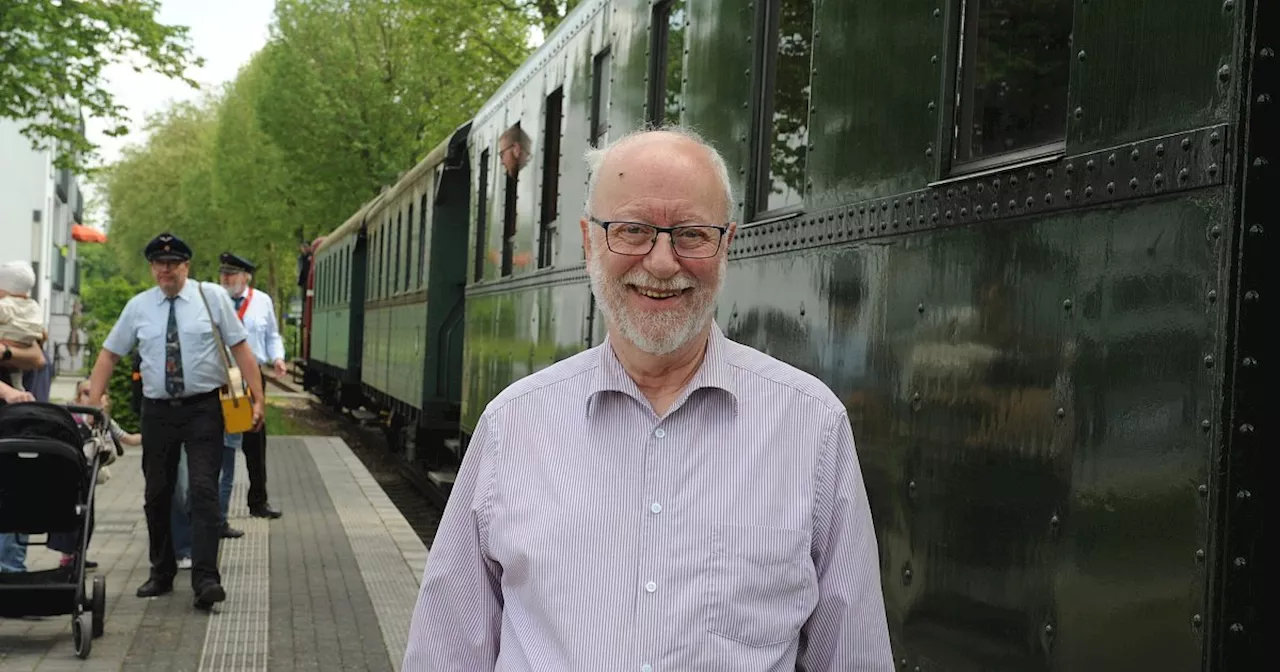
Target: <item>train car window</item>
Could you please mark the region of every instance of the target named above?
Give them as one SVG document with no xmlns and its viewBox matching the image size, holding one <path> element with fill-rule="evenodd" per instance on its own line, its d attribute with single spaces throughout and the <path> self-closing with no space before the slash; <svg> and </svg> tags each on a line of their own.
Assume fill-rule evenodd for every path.
<svg viewBox="0 0 1280 672">
<path fill-rule="evenodd" d="M 552 265 L 553 242 L 555 235 L 555 222 L 558 212 L 558 206 L 563 96 L 563 87 L 559 87 L 546 98 L 544 123 L 542 189 L 538 264 L 539 269 Z"/>
<path fill-rule="evenodd" d="M 490 150 L 486 149 L 482 151 L 479 163 L 479 171 L 476 218 L 473 279 L 476 283 L 483 279 L 486 250 L 488 219 L 488 190 L 490 157 Z"/>
<path fill-rule="evenodd" d="M 417 285 L 421 289 L 425 284 L 425 270 L 427 265 L 427 261 L 425 257 L 425 247 L 428 197 L 424 193 L 421 198 L 419 213 L 419 245 L 417 253 L 418 265 Z"/>
<path fill-rule="evenodd" d="M 530 157 L 531 141 L 528 135 L 523 131 L 519 121 L 503 133 L 499 140 L 499 153 L 506 177 L 504 205 L 504 226 L 502 246 L 502 276 L 510 276 L 513 271 L 514 245 L 517 228 L 517 202 L 519 182 L 519 174 L 527 165 Z"/>
<path fill-rule="evenodd" d="M 394 251 L 394 256 L 393 275 L 391 279 L 391 291 L 393 294 L 398 293 L 403 289 L 401 282 L 401 266 L 404 256 L 403 252 L 407 245 L 403 245 L 405 236 L 405 231 L 403 225 L 403 211 L 397 212 Z"/>
<path fill-rule="evenodd" d="M 953 127 L 953 170 L 980 169 L 996 163 L 1028 159 L 1062 150 L 1065 144 L 1073 10 L 1074 0 L 961 0 L 958 10 L 961 29 L 958 44 L 956 97 Z"/>
<path fill-rule="evenodd" d="M 683 76 L 683 61 L 685 49 L 686 0 L 664 0 L 654 5 L 652 21 L 649 69 L 648 120 L 652 125 L 678 124 L 681 120 Z"/>
<path fill-rule="evenodd" d="M 607 141 L 608 125 L 608 111 L 610 90 L 611 54 L 609 46 L 605 48 L 593 58 L 593 69 L 591 117 L 589 132 L 589 143 L 595 148 Z"/>
<path fill-rule="evenodd" d="M 763 4 L 765 33 L 762 42 L 763 55 L 761 89 L 757 113 L 758 145 L 754 205 L 754 212 L 759 215 L 797 206 L 803 203 L 807 163 L 814 13 L 813 0 L 775 0 Z"/>
</svg>

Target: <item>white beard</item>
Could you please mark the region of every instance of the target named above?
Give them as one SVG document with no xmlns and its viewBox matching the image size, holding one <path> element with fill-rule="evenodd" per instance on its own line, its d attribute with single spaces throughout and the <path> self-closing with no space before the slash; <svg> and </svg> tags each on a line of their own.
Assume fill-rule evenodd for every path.
<svg viewBox="0 0 1280 672">
<path fill-rule="evenodd" d="M 606 248 L 604 241 L 600 240 L 587 264 L 592 290 L 601 311 L 612 326 L 623 336 L 644 352 L 659 356 L 668 354 L 687 344 L 705 328 L 714 317 L 715 301 L 727 268 L 727 257 L 721 257 L 716 278 L 712 284 L 700 283 L 683 273 L 665 281 L 656 279 L 638 265 L 621 278 L 606 278 L 600 258 Z M 686 306 L 660 311 L 635 311 L 628 304 L 631 283 L 658 290 L 674 290 L 693 288 L 684 298 Z"/>
</svg>

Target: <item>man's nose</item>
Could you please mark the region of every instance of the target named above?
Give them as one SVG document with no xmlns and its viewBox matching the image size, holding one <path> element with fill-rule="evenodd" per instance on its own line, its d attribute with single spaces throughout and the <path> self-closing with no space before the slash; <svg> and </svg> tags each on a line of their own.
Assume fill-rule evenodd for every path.
<svg viewBox="0 0 1280 672">
<path fill-rule="evenodd" d="M 658 235 L 653 248 L 645 258 L 643 264 L 647 271 L 657 278 L 667 278 L 676 275 L 680 269 L 680 262 L 674 251 L 670 234 L 664 232 Z"/>
</svg>

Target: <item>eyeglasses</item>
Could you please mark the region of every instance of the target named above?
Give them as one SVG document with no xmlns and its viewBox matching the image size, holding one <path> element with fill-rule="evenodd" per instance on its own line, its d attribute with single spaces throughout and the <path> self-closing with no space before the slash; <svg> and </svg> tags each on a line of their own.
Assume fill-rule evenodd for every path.
<svg viewBox="0 0 1280 672">
<path fill-rule="evenodd" d="M 677 256 L 694 259 L 714 257 L 718 252 L 722 238 L 728 227 L 722 226 L 697 224 L 672 227 L 659 227 L 644 223 L 627 221 L 603 221 L 593 217 L 588 219 L 605 229 L 607 246 L 613 253 L 630 256 L 645 256 L 654 248 L 659 234 L 666 233 L 670 236 L 673 250 Z"/>
</svg>

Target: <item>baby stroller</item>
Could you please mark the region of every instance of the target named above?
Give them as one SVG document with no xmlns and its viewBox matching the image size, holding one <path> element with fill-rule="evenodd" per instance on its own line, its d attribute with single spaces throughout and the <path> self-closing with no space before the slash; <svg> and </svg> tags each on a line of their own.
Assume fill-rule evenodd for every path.
<svg viewBox="0 0 1280 672">
<path fill-rule="evenodd" d="M 105 576 L 94 577 L 91 598 L 85 595 L 85 563 L 98 470 L 124 452 L 110 433 L 106 416 L 100 409 L 32 402 L 0 406 L 0 532 L 35 534 L 55 532 L 78 533 L 79 549 L 72 562 L 56 569 L 19 573 L 0 573 L 0 617 L 71 615 L 76 655 L 83 660 L 89 656 L 93 638 L 102 636 L 104 625 L 106 590 Z M 72 418 L 72 412 L 93 416 L 93 428 L 83 428 Z"/>
</svg>

